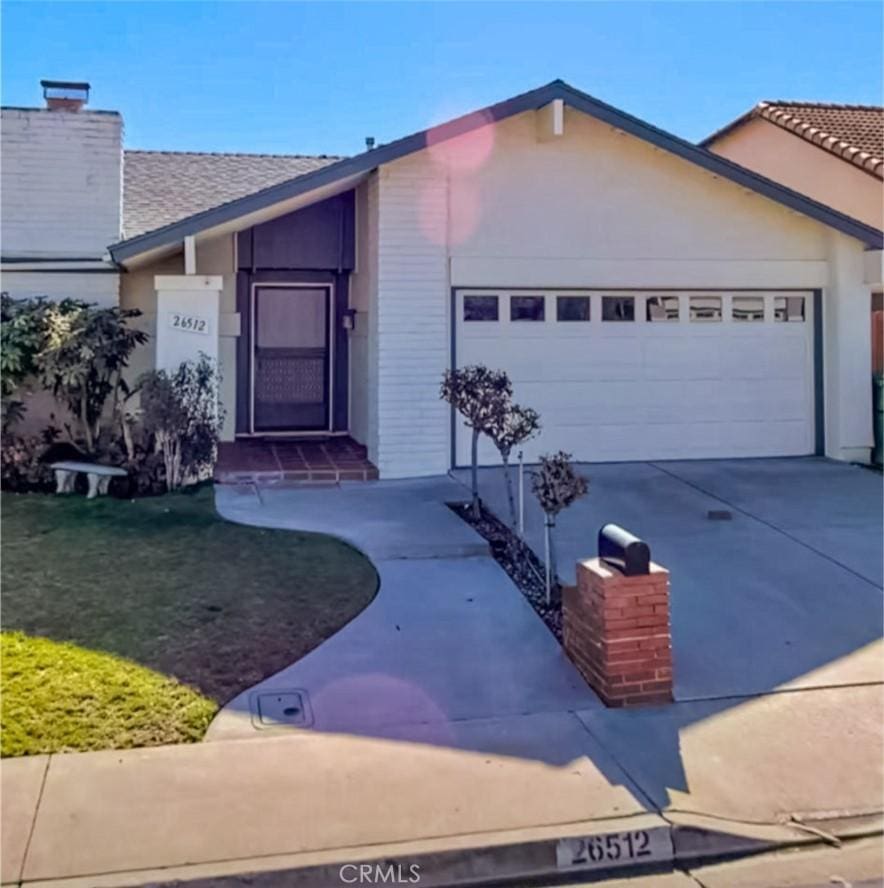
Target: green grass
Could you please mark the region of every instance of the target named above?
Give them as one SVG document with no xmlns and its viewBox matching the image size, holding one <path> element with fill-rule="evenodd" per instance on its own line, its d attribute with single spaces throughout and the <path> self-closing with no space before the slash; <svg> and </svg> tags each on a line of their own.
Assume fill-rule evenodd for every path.
<svg viewBox="0 0 884 888">
<path fill-rule="evenodd" d="M 2 494 L 2 629 L 28 635 L 7 634 L 2 645 L 2 755 L 13 755 L 74 749 L 119 748 L 199 739 L 214 711 L 238 693 L 303 656 L 360 612 L 374 597 L 378 580 L 370 563 L 355 550 L 328 536 L 246 527 L 224 522 L 214 511 L 211 487 L 192 493 L 135 500 Z"/>
<path fill-rule="evenodd" d="M 2 657 L 2 755 L 11 756 L 51 752 L 140 746 L 200 740 L 218 706 L 190 687 L 119 657 L 17 632 L 0 633 Z"/>
</svg>

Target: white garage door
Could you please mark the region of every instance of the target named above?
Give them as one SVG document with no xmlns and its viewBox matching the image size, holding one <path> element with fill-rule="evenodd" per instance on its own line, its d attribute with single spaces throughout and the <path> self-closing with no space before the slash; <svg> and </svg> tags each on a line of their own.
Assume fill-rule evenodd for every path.
<svg viewBox="0 0 884 888">
<path fill-rule="evenodd" d="M 501 289 L 456 291 L 456 365 L 482 364 L 509 372 L 517 401 L 540 411 L 543 433 L 524 447 L 526 460 L 534 461 L 540 453 L 564 449 L 580 460 L 601 461 L 800 455 L 814 452 L 813 342 L 812 292 L 676 292 L 530 291 Z M 457 465 L 469 464 L 469 431 L 458 420 L 456 444 Z M 500 461 L 491 444 L 483 439 L 479 461 L 489 465 Z"/>
</svg>

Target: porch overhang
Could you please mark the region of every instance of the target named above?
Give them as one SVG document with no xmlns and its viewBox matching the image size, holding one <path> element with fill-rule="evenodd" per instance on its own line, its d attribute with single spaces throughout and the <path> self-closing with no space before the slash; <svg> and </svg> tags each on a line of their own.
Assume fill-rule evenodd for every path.
<svg viewBox="0 0 884 888">
<path fill-rule="evenodd" d="M 162 258 L 182 252 L 189 238 L 196 247 L 200 242 L 226 234 L 239 232 L 351 190 L 369 176 L 369 170 L 323 184 L 313 181 L 313 185 L 271 204 L 257 200 L 266 192 L 259 192 L 246 198 L 205 212 L 158 230 L 109 247 L 110 254 L 118 264 L 130 270 L 149 265 Z M 169 239 L 169 228 L 176 228 L 173 239 Z M 301 178 L 313 178 L 308 174 Z"/>
</svg>

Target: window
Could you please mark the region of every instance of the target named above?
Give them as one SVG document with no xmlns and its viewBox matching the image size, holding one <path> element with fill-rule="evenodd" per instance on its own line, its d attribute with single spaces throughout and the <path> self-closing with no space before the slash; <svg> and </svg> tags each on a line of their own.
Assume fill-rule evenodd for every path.
<svg viewBox="0 0 884 888">
<path fill-rule="evenodd" d="M 778 296 L 774 298 L 774 320 L 780 322 L 805 322 L 805 298 L 802 296 Z"/>
<path fill-rule="evenodd" d="M 764 297 L 760 296 L 733 295 L 732 300 L 732 320 L 736 322 L 760 322 L 764 320 Z"/>
<path fill-rule="evenodd" d="M 711 322 L 721 321 L 722 317 L 721 296 L 690 296 L 690 321 Z"/>
<path fill-rule="evenodd" d="M 494 295 L 488 295 L 486 296 L 465 296 L 463 306 L 463 318 L 465 322 L 482 321 L 498 321 L 499 317 L 498 312 L 498 296 Z"/>
<path fill-rule="evenodd" d="M 626 297 L 606 296 L 602 296 L 602 321 L 634 321 L 635 317 L 634 306 L 635 299 L 631 296 Z"/>
<path fill-rule="evenodd" d="M 647 322 L 656 322 L 677 321 L 679 318 L 679 300 L 677 296 L 660 296 L 646 298 L 646 318 Z"/>
<path fill-rule="evenodd" d="M 510 299 L 510 317 L 511 321 L 543 321 L 545 317 L 544 304 L 545 300 L 543 296 L 512 296 Z"/>
<path fill-rule="evenodd" d="M 561 322 L 580 321 L 590 321 L 590 297 L 586 296 L 556 296 L 557 321 Z"/>
</svg>

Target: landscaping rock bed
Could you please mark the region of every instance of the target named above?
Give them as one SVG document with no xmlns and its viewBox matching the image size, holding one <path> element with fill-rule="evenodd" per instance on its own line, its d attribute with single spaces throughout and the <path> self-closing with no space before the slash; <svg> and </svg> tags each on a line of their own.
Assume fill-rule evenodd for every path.
<svg viewBox="0 0 884 888">
<path fill-rule="evenodd" d="M 562 617 L 561 590 L 557 582 L 553 582 L 550 605 L 546 603 L 545 586 L 545 566 L 522 539 L 482 504 L 479 519 L 474 518 L 469 503 L 448 503 L 449 507 L 488 541 L 493 555 L 560 643 L 562 639 Z"/>
</svg>

